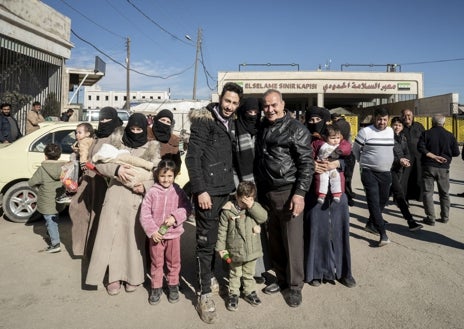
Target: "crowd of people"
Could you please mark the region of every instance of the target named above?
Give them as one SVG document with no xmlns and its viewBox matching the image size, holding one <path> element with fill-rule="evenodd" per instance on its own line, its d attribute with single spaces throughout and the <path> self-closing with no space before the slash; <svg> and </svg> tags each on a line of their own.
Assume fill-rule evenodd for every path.
<svg viewBox="0 0 464 329">
<path fill-rule="evenodd" d="M 171 110 L 162 110 L 148 120 L 144 114 L 132 113 L 125 128 L 113 107 L 101 109 L 96 134 L 82 126 L 76 127 L 82 138 L 75 148 L 80 174 L 78 191 L 70 196 L 69 212 L 72 223 L 72 252 L 82 258 L 84 282 L 91 286 L 104 286 L 109 295 L 118 295 L 122 289 L 130 293 L 143 284 L 147 272 L 151 279 L 148 301 L 151 305 L 159 304 L 165 282 L 168 302 L 175 303 L 179 300 L 179 279 L 182 263 L 180 254 L 184 221 L 194 211 L 196 227 L 195 263 L 198 282 L 196 310 L 204 322 L 213 323 L 218 319 L 213 295 L 217 291 L 216 257 L 220 257 L 228 267 L 228 294 L 225 298 L 227 310 L 237 311 L 240 298 L 254 306 L 261 305 L 256 283 L 266 283 L 263 293 L 272 295 L 280 293 L 290 307 L 301 306 L 304 283 L 316 287 L 324 283 L 337 281 L 349 288 L 356 286 L 351 265 L 349 207 L 356 204 L 351 185 L 354 163 L 358 161 L 369 214 L 364 230 L 379 235 L 378 247 L 390 244 L 382 211 L 392 195 L 411 231 L 421 230 L 422 226 L 409 212 L 409 199 L 423 200 L 425 214 L 424 224 L 446 223 L 449 219 L 449 168 L 452 158 L 460 154 L 456 138 L 443 128 L 445 116 L 433 115 L 431 130 L 415 122 L 411 110 L 404 110 L 401 117 L 391 118 L 385 108 L 375 109 L 372 125 L 361 128 L 352 142 L 350 127 L 342 117 L 332 114 L 325 108 L 313 106 L 306 110 L 303 124 L 291 116 L 280 91 L 271 88 L 260 98 L 244 97 L 242 87 L 234 83 L 226 83 L 217 102 L 189 112 L 190 136 L 185 162 L 190 179 L 191 195 L 187 195 L 174 181 L 181 165 L 178 136 L 173 133 L 174 119 Z M 59 169 L 63 163 L 59 159 L 61 152 L 58 145 L 50 144 L 45 149 L 45 160 L 28 184 L 39 187 L 38 210 L 44 215 L 50 240 L 46 252 L 60 252 L 59 230 L 60 192 Z M 439 188 L 440 218 L 435 216 L 433 198 L 434 182 Z M 31 122 L 40 121 L 40 112 L 32 108 Z M 115 157 L 103 156 L 101 152 L 115 149 Z M 20 134 L 13 127 L 6 138 Z M 10 106 L 1 104 L 4 117 Z M 31 123 L 29 129 L 38 129 Z"/>
</svg>

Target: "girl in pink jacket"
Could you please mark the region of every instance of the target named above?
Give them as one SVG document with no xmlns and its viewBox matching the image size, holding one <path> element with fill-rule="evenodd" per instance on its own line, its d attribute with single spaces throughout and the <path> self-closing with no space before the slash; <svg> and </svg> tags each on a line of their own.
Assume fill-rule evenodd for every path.
<svg viewBox="0 0 464 329">
<path fill-rule="evenodd" d="M 168 286 L 168 302 L 175 303 L 179 301 L 179 293 L 178 289 L 179 281 L 179 275 L 181 267 L 180 242 L 180 236 L 184 232 L 183 224 L 192 209 L 189 199 L 185 193 L 174 181 L 175 177 L 179 171 L 174 161 L 170 160 L 161 160 L 158 166 L 154 173 L 155 183 L 148 191 L 145 196 L 142 203 L 140 219 L 141 224 L 146 234 L 149 238 L 149 246 L 151 262 L 151 289 L 149 299 L 150 305 L 155 305 L 159 303 L 162 293 L 164 266 L 166 264 L 167 271 L 166 275 Z"/>
</svg>

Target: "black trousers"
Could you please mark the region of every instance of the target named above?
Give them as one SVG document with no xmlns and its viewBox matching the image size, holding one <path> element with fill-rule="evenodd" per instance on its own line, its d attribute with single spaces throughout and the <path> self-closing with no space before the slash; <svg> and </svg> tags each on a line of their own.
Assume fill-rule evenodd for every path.
<svg viewBox="0 0 464 329">
<path fill-rule="evenodd" d="M 351 183 L 355 165 L 356 162 L 354 154 L 351 152 L 349 156 L 344 159 L 345 161 L 344 175 L 345 177 L 345 193 L 347 196 L 349 201 L 350 201 L 355 198 L 355 193 L 353 192 Z"/>
<path fill-rule="evenodd" d="M 392 170 L 391 173 L 392 178 L 391 193 L 393 197 L 405 220 L 409 221 L 408 222 L 413 220 L 413 218 L 409 210 L 409 209 L 405 196 L 401 182 L 401 172 L 399 172 Z"/>
<path fill-rule="evenodd" d="M 268 228 L 269 248 L 271 260 L 279 285 L 283 288 L 288 287 L 292 289 L 301 290 L 303 286 L 304 274 L 304 243 L 303 236 L 304 232 L 303 211 L 298 217 L 293 217 L 292 213 L 289 209 L 290 201 L 293 195 L 290 190 L 286 191 L 276 191 L 266 192 L 265 203 L 268 209 Z"/>
<path fill-rule="evenodd" d="M 211 196 L 212 205 L 212 209 L 205 210 L 200 208 L 198 204 L 198 198 L 194 197 L 196 222 L 196 242 L 197 240 L 196 250 L 197 272 L 199 284 L 199 290 L 201 294 L 206 294 L 211 292 L 211 279 L 213 276 L 215 260 L 215 246 L 217 241 L 219 218 L 221 210 L 224 205 L 229 199 L 229 194 L 225 195 L 217 196 Z"/>
</svg>

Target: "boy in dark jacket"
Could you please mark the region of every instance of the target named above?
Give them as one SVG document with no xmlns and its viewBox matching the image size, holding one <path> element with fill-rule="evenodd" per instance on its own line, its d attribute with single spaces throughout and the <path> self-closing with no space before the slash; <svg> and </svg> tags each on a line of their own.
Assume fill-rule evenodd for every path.
<svg viewBox="0 0 464 329">
<path fill-rule="evenodd" d="M 62 194 L 64 190 L 60 180 L 61 168 L 65 162 L 59 160 L 62 151 L 59 145 L 51 143 L 44 148 L 45 160 L 32 176 L 28 182 L 29 186 L 38 186 L 37 201 L 37 209 L 43 216 L 46 222 L 47 231 L 50 238 L 50 244 L 44 251 L 51 253 L 61 252 L 60 243 L 60 237 L 58 227 L 59 213 L 64 207 L 57 204 L 55 200 L 57 196 Z"/>
</svg>

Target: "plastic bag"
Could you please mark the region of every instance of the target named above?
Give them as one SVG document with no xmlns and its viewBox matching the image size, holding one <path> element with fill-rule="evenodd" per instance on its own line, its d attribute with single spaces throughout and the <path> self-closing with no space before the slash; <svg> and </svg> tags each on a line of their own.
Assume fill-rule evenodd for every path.
<svg viewBox="0 0 464 329">
<path fill-rule="evenodd" d="M 75 160 L 74 161 L 70 161 L 65 163 L 61 168 L 62 169 L 61 171 L 60 180 L 65 188 L 67 192 L 77 192 L 78 185 L 79 171 L 79 162 Z"/>
</svg>

